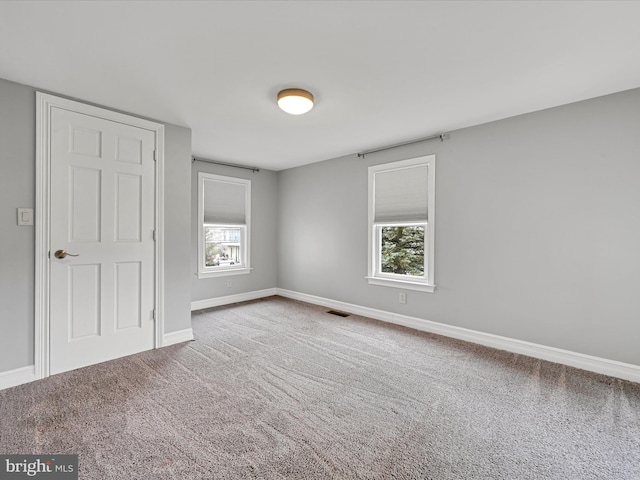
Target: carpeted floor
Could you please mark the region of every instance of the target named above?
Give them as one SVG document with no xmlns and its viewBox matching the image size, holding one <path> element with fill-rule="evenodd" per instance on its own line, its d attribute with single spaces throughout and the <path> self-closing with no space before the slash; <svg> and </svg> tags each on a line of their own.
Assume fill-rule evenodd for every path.
<svg viewBox="0 0 640 480">
<path fill-rule="evenodd" d="M 0 453 L 79 453 L 81 479 L 93 479 L 479 479 L 640 480 L 640 385 L 355 316 L 343 318 L 326 313 L 327 309 L 277 297 L 193 313 L 195 341 L 92 366 L 0 392 Z"/>
</svg>

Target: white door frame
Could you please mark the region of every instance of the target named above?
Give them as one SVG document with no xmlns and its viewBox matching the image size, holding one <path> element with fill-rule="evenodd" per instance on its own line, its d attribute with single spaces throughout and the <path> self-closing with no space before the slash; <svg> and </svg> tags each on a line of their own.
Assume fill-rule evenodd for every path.
<svg viewBox="0 0 640 480">
<path fill-rule="evenodd" d="M 102 108 L 36 91 L 36 192 L 35 215 L 35 303 L 34 354 L 35 378 L 40 379 L 50 375 L 49 339 L 50 333 L 49 299 L 50 291 L 50 185 L 50 134 L 51 112 L 54 107 L 134 126 L 155 132 L 155 157 L 156 163 L 155 186 L 155 228 L 156 232 L 155 253 L 155 308 L 156 314 L 154 348 L 163 347 L 164 317 L 164 125 Z"/>
</svg>

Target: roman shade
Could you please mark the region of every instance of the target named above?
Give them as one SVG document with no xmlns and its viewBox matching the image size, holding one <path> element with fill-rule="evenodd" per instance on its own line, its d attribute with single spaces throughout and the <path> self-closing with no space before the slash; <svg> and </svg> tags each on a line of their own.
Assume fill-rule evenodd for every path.
<svg viewBox="0 0 640 480">
<path fill-rule="evenodd" d="M 375 172 L 374 183 L 374 223 L 415 222 L 428 222 L 428 195 L 427 180 L 428 168 L 426 164 Z"/>
<path fill-rule="evenodd" d="M 246 185 L 243 183 L 237 183 L 219 180 L 206 179 L 204 191 L 204 224 L 210 224 L 233 225 L 242 225 L 246 224 Z"/>
</svg>

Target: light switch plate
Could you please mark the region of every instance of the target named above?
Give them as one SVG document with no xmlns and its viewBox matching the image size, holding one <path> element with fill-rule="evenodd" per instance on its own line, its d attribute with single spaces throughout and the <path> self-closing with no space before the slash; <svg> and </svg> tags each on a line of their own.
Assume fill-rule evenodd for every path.
<svg viewBox="0 0 640 480">
<path fill-rule="evenodd" d="M 18 225 L 25 226 L 29 226 L 33 225 L 33 208 L 17 208 L 18 221 Z"/>
</svg>

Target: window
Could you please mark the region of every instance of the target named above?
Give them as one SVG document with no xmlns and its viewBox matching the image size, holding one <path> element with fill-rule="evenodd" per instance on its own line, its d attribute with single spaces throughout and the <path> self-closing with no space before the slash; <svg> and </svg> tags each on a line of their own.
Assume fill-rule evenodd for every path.
<svg viewBox="0 0 640 480">
<path fill-rule="evenodd" d="M 198 233 L 199 243 L 198 274 L 199 278 L 249 273 L 249 237 L 251 196 L 250 198 L 251 181 L 200 172 L 198 176 L 198 199 L 199 229 Z"/>
<path fill-rule="evenodd" d="M 434 277 L 434 249 L 435 191 L 435 154 L 406 160 L 369 167 L 369 269 L 367 278 L 370 284 L 382 285 L 428 292 L 433 292 L 435 288 Z"/>
</svg>

